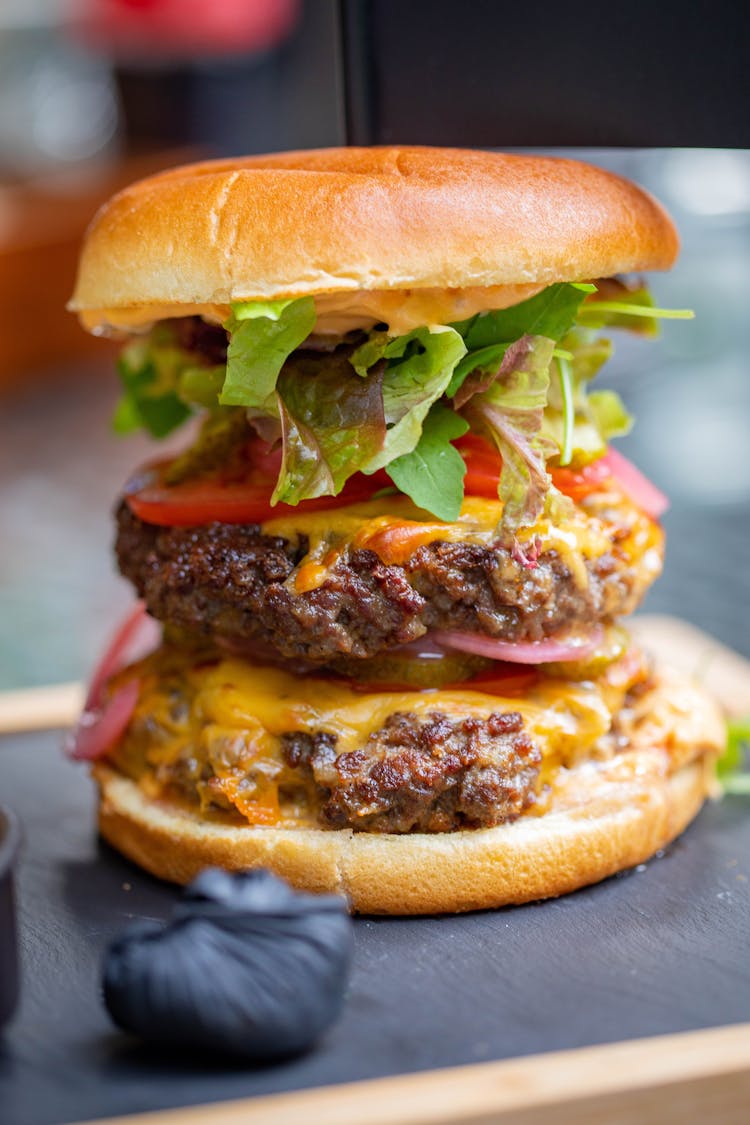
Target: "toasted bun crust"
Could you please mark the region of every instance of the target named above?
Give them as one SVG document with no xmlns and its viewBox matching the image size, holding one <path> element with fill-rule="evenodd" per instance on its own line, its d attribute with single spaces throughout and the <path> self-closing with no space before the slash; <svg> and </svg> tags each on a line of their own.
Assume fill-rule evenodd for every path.
<svg viewBox="0 0 750 1125">
<path fill-rule="evenodd" d="M 665 212 L 642 188 L 601 169 L 572 160 L 423 147 L 329 149 L 199 163 L 170 170 L 135 184 L 115 196 L 95 217 L 85 241 L 71 310 L 87 313 L 86 324 L 107 323 L 106 311 L 159 306 L 159 315 L 180 315 L 179 308 L 224 305 L 233 300 L 344 293 L 356 291 L 543 285 L 672 266 L 678 249 L 677 233 Z"/>
<path fill-rule="evenodd" d="M 660 714 L 668 709 L 676 717 L 667 738 L 682 750 L 676 772 L 668 772 L 675 762 L 661 746 L 637 746 L 603 763 L 585 762 L 569 771 L 550 811 L 491 829 L 433 834 L 379 835 L 342 830 L 288 829 L 228 826 L 147 798 L 137 784 L 100 762 L 93 770 L 101 795 L 99 823 L 102 836 L 120 851 L 158 877 L 185 884 L 206 866 L 215 865 L 233 870 L 264 866 L 303 890 L 346 893 L 354 911 L 364 913 L 411 914 L 464 911 L 503 906 L 564 894 L 644 861 L 682 832 L 714 789 L 714 760 L 723 747 L 723 725 L 712 702 L 686 682 L 670 677 L 656 688 L 649 718 L 655 728 L 663 729 Z M 684 749 L 687 736 L 693 749 Z"/>
</svg>

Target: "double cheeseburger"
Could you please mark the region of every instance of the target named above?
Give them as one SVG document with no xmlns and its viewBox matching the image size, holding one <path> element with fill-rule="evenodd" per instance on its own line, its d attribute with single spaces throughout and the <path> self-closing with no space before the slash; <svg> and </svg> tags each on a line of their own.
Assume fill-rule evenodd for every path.
<svg viewBox="0 0 750 1125">
<path fill-rule="evenodd" d="M 624 624 L 662 568 L 664 497 L 608 444 L 632 422 L 616 393 L 590 387 L 611 349 L 609 329 L 651 330 L 660 315 L 638 273 L 671 266 L 679 248 L 672 222 L 656 202 L 631 182 L 569 160 L 426 148 L 347 148 L 193 164 L 136 183 L 102 208 L 87 234 L 72 306 L 91 332 L 124 338 L 116 429 L 144 428 L 158 438 L 189 422 L 183 451 L 144 466 L 126 486 L 116 511 L 118 564 L 160 632 L 156 649 L 134 661 L 125 657 L 145 619 L 129 619 L 95 679 L 72 753 L 94 760 L 103 837 L 159 877 L 184 883 L 206 865 L 270 868 L 302 889 L 346 892 L 356 911 L 395 913 L 464 911 L 560 895 L 645 860 L 684 829 L 708 794 L 724 734 L 714 706 L 697 689 L 657 668 L 631 641 Z"/>
</svg>

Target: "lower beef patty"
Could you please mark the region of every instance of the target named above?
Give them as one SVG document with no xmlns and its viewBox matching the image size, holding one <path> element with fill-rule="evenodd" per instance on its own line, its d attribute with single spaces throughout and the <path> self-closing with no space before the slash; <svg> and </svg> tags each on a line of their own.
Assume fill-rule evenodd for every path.
<svg viewBox="0 0 750 1125">
<path fill-rule="evenodd" d="M 283 657 L 325 664 L 340 656 L 371 657 L 384 650 L 414 640 L 430 629 L 470 631 L 511 641 L 539 640 L 633 611 L 652 577 L 616 550 L 585 561 L 588 582 L 578 582 L 555 550 L 543 551 L 534 569 L 526 569 L 506 548 L 467 542 L 435 542 L 419 547 L 405 565 L 385 565 L 372 550 L 350 548 L 342 554 L 318 588 L 298 593 L 290 576 L 305 554 L 307 544 L 264 535 L 256 525 L 212 524 L 195 528 L 171 528 L 142 523 L 123 502 L 118 511 L 117 555 L 121 572 L 131 581 L 153 615 L 161 621 L 236 645 L 251 643 L 270 646 Z"/>
<path fill-rule="evenodd" d="M 489 827 L 515 819 L 533 804 L 542 754 L 523 730 L 522 716 L 516 712 L 493 713 L 486 718 L 451 719 L 439 712 L 430 713 L 421 723 L 409 712 L 395 712 L 361 749 L 337 755 L 335 735 L 325 733 L 290 732 L 281 738 L 286 763 L 311 775 L 319 795 L 319 821 L 331 828 L 349 827 L 370 832 L 404 833 L 412 831 L 441 832 L 464 828 Z"/>
</svg>

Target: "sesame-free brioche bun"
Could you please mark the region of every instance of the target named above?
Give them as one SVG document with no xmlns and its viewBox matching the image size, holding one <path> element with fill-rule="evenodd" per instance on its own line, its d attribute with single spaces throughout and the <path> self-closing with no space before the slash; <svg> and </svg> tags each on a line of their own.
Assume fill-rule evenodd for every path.
<svg viewBox="0 0 750 1125">
<path fill-rule="evenodd" d="M 158 174 L 124 189 L 97 213 L 86 236 L 71 307 L 94 332 L 113 325 L 126 330 L 148 320 L 227 308 L 230 301 L 412 290 L 493 290 L 490 308 L 514 304 L 552 282 L 594 279 L 621 273 L 671 267 L 678 250 L 678 238 L 669 217 L 654 199 L 634 184 L 601 169 L 572 160 L 424 147 L 326 149 L 196 163 Z"/>
<path fill-rule="evenodd" d="M 208 819 L 183 807 L 148 798 L 137 784 L 101 761 L 93 767 L 100 794 L 99 825 L 102 836 L 122 853 L 159 878 L 185 884 L 207 865 L 234 870 L 267 867 L 302 890 L 345 893 L 354 912 L 393 914 L 456 912 L 510 905 L 565 894 L 647 860 L 684 830 L 716 787 L 714 763 L 724 744 L 724 726 L 713 701 L 689 682 L 670 673 L 660 675 L 642 712 L 638 742 L 606 761 L 585 761 L 565 772 L 547 811 L 493 828 L 436 833 L 376 834 L 345 829 L 241 827 Z"/>
</svg>

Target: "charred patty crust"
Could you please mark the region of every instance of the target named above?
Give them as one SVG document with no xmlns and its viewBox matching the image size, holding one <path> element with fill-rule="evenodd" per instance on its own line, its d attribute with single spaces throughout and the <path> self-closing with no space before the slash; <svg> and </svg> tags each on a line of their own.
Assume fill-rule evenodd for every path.
<svg viewBox="0 0 750 1125">
<path fill-rule="evenodd" d="M 435 541 L 419 547 L 404 565 L 386 565 L 371 549 L 350 547 L 342 552 L 318 588 L 298 593 L 292 575 L 308 551 L 304 536 L 297 543 L 263 534 L 257 525 L 212 524 L 194 528 L 161 527 L 140 521 L 123 501 L 118 509 L 116 550 L 121 573 L 130 580 L 154 617 L 168 624 L 238 646 L 249 642 L 269 648 L 285 658 L 325 664 L 345 655 L 364 659 L 416 639 L 432 629 L 469 631 L 509 641 L 535 641 L 582 628 L 633 611 L 653 576 L 625 553 L 614 550 L 585 561 L 585 582 L 571 572 L 563 556 L 555 550 L 544 550 L 531 570 L 505 546 Z"/>
<path fill-rule="evenodd" d="M 533 804 L 542 755 L 523 729 L 522 716 L 516 712 L 494 713 L 486 718 L 454 719 L 436 711 L 420 722 L 414 714 L 400 711 L 390 715 L 383 727 L 371 734 L 363 748 L 339 755 L 335 735 L 325 732 L 290 732 L 282 737 L 283 754 L 288 764 L 309 774 L 317 787 L 320 823 L 328 827 L 391 833 L 451 831 L 455 829 L 489 827 L 515 819 Z"/>
</svg>

